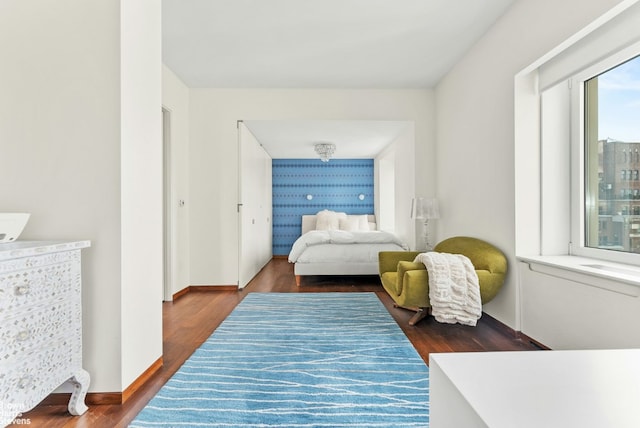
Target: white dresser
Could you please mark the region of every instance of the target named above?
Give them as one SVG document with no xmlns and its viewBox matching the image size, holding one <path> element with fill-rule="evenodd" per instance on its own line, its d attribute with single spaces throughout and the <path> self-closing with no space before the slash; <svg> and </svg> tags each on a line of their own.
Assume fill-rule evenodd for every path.
<svg viewBox="0 0 640 428">
<path fill-rule="evenodd" d="M 87 409 L 84 400 L 89 384 L 89 375 L 82 367 L 81 255 L 81 249 L 91 246 L 89 241 L 57 242 L 16 241 L 12 243 L 0 244 L 0 427 L 8 424 L 22 413 L 31 409 L 67 380 L 74 386 L 68 408 L 70 413 L 76 415 L 84 413 Z"/>
</svg>

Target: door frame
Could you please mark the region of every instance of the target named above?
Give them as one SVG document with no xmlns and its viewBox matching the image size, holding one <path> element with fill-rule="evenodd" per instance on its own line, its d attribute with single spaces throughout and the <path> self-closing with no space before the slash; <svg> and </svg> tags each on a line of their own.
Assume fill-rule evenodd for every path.
<svg viewBox="0 0 640 428">
<path fill-rule="evenodd" d="M 172 212 L 172 204 L 173 196 L 172 192 L 171 145 L 171 111 L 162 105 L 162 133 L 163 155 L 163 301 L 173 301 L 173 280 L 172 275 L 173 271 L 172 242 L 172 235 L 174 228 Z"/>
</svg>

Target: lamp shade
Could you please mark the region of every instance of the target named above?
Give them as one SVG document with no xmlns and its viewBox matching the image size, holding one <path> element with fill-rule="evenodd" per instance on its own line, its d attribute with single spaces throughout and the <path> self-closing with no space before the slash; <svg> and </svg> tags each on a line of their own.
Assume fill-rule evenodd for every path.
<svg viewBox="0 0 640 428">
<path fill-rule="evenodd" d="M 438 199 L 425 199 L 424 202 L 424 218 L 429 219 L 437 219 L 440 217 Z"/>
<path fill-rule="evenodd" d="M 419 220 L 438 219 L 440 215 L 439 212 L 439 207 L 437 199 L 432 198 L 426 199 L 420 197 L 412 200 L 412 218 Z"/>
</svg>

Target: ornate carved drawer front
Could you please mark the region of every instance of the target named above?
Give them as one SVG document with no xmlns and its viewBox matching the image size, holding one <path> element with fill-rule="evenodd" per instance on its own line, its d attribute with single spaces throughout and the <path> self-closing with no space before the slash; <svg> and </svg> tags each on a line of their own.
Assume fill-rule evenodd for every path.
<svg viewBox="0 0 640 428">
<path fill-rule="evenodd" d="M 87 241 L 73 243 L 17 242 L 0 246 L 0 410 L 0 426 L 10 423 L 17 414 L 29 410 L 66 381 L 70 381 L 75 388 L 68 407 L 71 414 L 82 414 L 86 409 L 84 399 L 89 383 L 89 375 L 82 368 L 81 249 L 90 245 Z"/>
<path fill-rule="evenodd" d="M 62 298 L 47 305 L 33 306 L 16 316 L 5 320 L 0 326 L 0 341 L 3 345 L 0 361 L 4 364 L 9 364 L 12 359 L 21 358 L 25 352 L 29 352 L 34 348 L 46 348 L 53 345 L 50 343 L 60 338 L 68 338 L 68 340 L 76 340 L 80 337 L 79 324 L 81 320 L 81 309 L 79 304 L 71 299 L 71 295 L 63 295 Z"/>
<path fill-rule="evenodd" d="M 80 293 L 81 279 L 80 256 L 80 250 L 64 252 L 0 262 L 0 316 L 20 310 L 26 306 L 36 305 L 66 293 Z"/>
<path fill-rule="evenodd" d="M 25 407 L 24 411 L 32 408 L 53 391 L 74 375 L 73 364 L 69 364 L 75 361 L 76 367 L 79 362 L 74 356 L 70 356 L 67 347 L 70 343 L 63 337 L 49 343 L 47 347 L 39 349 L 33 349 L 24 354 L 25 359 L 13 361 L 6 366 L 6 374 L 4 366 L 0 371 L 0 378 L 9 387 L 1 392 L 0 400 L 4 403 L 15 403 Z"/>
</svg>

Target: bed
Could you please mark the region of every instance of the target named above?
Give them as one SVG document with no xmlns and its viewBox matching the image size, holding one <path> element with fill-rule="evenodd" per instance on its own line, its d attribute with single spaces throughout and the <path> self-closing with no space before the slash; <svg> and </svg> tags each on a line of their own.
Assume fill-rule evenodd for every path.
<svg viewBox="0 0 640 428">
<path fill-rule="evenodd" d="M 328 224 L 325 220 L 326 210 L 315 215 L 302 215 L 302 235 L 294 243 L 288 257 L 289 262 L 294 264 L 294 272 L 296 279 L 296 284 L 300 286 L 302 276 L 313 275 L 378 275 L 378 252 L 383 251 L 396 251 L 407 250 L 408 246 L 394 234 L 377 230 L 375 215 L 347 215 L 343 213 L 337 213 L 338 223 L 331 219 Z"/>
</svg>

